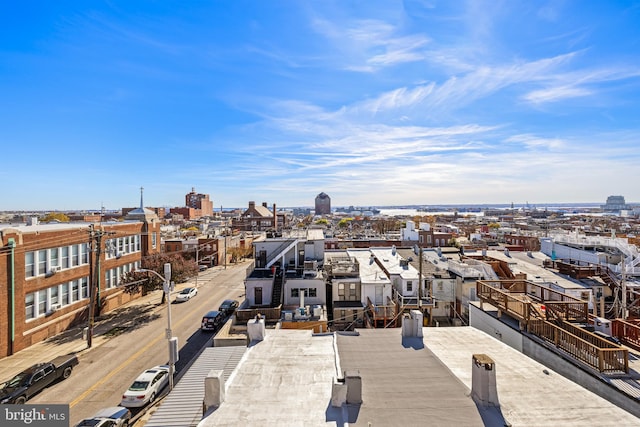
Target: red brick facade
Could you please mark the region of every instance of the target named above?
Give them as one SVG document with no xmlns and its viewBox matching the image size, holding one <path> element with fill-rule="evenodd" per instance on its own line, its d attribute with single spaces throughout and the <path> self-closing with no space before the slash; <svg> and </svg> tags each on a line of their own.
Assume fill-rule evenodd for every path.
<svg viewBox="0 0 640 427">
<path fill-rule="evenodd" d="M 73 325 L 88 321 L 89 298 L 95 272 L 98 271 L 98 292 L 103 314 L 137 297 L 125 293 L 117 286 L 119 274 L 139 265 L 143 256 L 160 251 L 160 226 L 158 220 L 151 223 L 134 221 L 114 224 L 94 223 L 94 239 L 90 231 L 90 225 L 85 223 L 23 226 L 0 229 L 0 357 L 8 356 L 35 343 L 56 335 Z M 102 234 L 100 249 L 100 269 L 96 270 L 97 241 L 95 237 L 98 233 Z"/>
</svg>

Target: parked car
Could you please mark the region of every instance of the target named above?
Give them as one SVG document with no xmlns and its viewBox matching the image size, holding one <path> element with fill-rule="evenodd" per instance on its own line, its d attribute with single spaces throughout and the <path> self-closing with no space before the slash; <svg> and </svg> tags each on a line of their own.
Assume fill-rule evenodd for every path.
<svg viewBox="0 0 640 427">
<path fill-rule="evenodd" d="M 224 321 L 225 315 L 219 311 L 214 310 L 210 311 L 203 316 L 201 326 L 201 330 L 206 331 L 216 330 L 220 328 Z"/>
<path fill-rule="evenodd" d="M 103 409 L 96 413 L 93 417 L 82 420 L 74 426 L 76 427 L 128 427 L 132 415 L 130 409 L 120 406 L 115 407 L 111 407 Z"/>
<path fill-rule="evenodd" d="M 223 301 L 218 310 L 223 313 L 224 313 L 225 316 L 229 316 L 235 312 L 239 305 L 239 302 L 236 300 L 229 300 L 231 299 Z"/>
<path fill-rule="evenodd" d="M 141 407 L 148 403 L 152 403 L 169 381 L 169 366 L 165 365 L 160 365 L 146 370 L 140 374 L 123 395 L 120 406 L 127 407 Z"/>
<path fill-rule="evenodd" d="M 200 272 L 204 271 L 208 269 L 208 266 L 203 264 L 200 264 L 198 267 Z"/>
<path fill-rule="evenodd" d="M 189 287 L 182 290 L 176 295 L 175 300 L 177 302 L 184 302 L 189 300 L 193 297 L 197 295 L 197 288 L 191 287 Z"/>
<path fill-rule="evenodd" d="M 73 367 L 79 363 L 78 359 L 76 355 L 67 355 L 57 357 L 49 362 L 36 364 L 24 370 L 2 385 L 0 389 L 0 404 L 23 404 L 34 395 L 49 386 L 61 379 L 66 379 L 71 375 Z"/>
</svg>

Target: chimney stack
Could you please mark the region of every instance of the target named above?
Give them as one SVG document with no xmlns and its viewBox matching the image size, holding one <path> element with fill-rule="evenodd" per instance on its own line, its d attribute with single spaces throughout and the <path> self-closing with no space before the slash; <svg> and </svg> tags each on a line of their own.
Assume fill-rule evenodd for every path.
<svg viewBox="0 0 640 427">
<path fill-rule="evenodd" d="M 482 406 L 500 406 L 497 393 L 495 363 L 490 357 L 485 354 L 474 354 L 472 357 L 472 387 L 471 394 L 474 401 Z"/>
<path fill-rule="evenodd" d="M 278 229 L 277 222 L 277 216 L 276 209 L 276 205 L 274 202 L 273 207 L 273 225 L 274 231 L 278 232 L 277 231 L 277 227 Z"/>
</svg>

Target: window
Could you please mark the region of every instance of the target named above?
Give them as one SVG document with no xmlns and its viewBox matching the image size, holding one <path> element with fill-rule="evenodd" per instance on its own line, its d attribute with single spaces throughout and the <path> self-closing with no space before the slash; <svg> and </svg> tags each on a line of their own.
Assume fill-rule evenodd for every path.
<svg viewBox="0 0 640 427">
<path fill-rule="evenodd" d="M 26 318 L 27 320 L 36 318 L 35 317 L 34 304 L 34 293 L 30 293 L 25 296 L 25 300 Z"/>
<path fill-rule="evenodd" d="M 291 291 L 291 297 L 294 298 L 298 298 L 300 296 L 299 289 L 297 288 L 292 288 Z"/>
<path fill-rule="evenodd" d="M 79 288 L 78 280 L 74 280 L 72 281 L 71 282 L 71 294 L 70 298 L 71 302 L 74 302 L 80 300 L 78 292 Z"/>
<path fill-rule="evenodd" d="M 72 245 L 72 253 L 71 266 L 78 266 L 79 264 L 79 249 L 78 245 Z"/>
<path fill-rule="evenodd" d="M 45 289 L 37 292 L 37 296 L 38 300 L 37 305 L 38 309 L 37 312 L 38 315 L 44 314 L 46 311 L 47 297 L 47 290 Z"/>
<path fill-rule="evenodd" d="M 26 278 L 33 277 L 35 276 L 35 256 L 34 252 L 26 252 L 25 255 L 25 274 Z"/>
<path fill-rule="evenodd" d="M 55 286 L 50 288 L 50 294 L 49 296 L 51 306 L 58 305 L 59 301 L 59 291 L 58 286 Z"/>
<path fill-rule="evenodd" d="M 413 288 L 412 283 L 412 281 L 407 281 L 406 285 L 407 291 L 408 292 L 412 292 Z"/>
<path fill-rule="evenodd" d="M 356 296 L 356 284 L 354 283 L 350 283 L 349 286 L 349 292 L 350 296 Z"/>
<path fill-rule="evenodd" d="M 85 277 L 81 279 L 81 299 L 87 298 L 88 296 L 88 281 L 87 277 Z"/>
<path fill-rule="evenodd" d="M 49 250 L 50 260 L 50 267 L 55 267 L 59 266 L 59 248 L 53 248 Z"/>
<path fill-rule="evenodd" d="M 307 295 L 310 297 L 317 297 L 317 292 L 316 288 L 308 288 L 306 291 Z"/>
<path fill-rule="evenodd" d="M 81 250 L 82 254 L 81 261 L 82 264 L 88 264 L 89 262 L 89 248 L 88 243 L 84 243 L 83 245 L 82 243 Z"/>
<path fill-rule="evenodd" d="M 65 247 L 61 247 L 61 267 L 64 268 L 68 268 L 70 267 L 69 260 L 69 247 L 67 246 L 63 246 Z"/>
<path fill-rule="evenodd" d="M 61 298 L 61 305 L 66 305 L 70 304 L 69 295 L 69 283 L 65 283 L 61 285 L 62 289 Z"/>
<path fill-rule="evenodd" d="M 41 250 L 39 251 L 38 252 L 38 275 L 45 275 L 46 273 L 46 256 L 47 250 Z"/>
<path fill-rule="evenodd" d="M 114 270 L 110 269 L 105 272 L 105 276 L 106 286 L 107 288 L 111 288 L 115 287 L 115 277 Z"/>
<path fill-rule="evenodd" d="M 156 248 L 157 240 L 157 235 L 156 233 L 152 233 L 152 248 L 154 249 Z"/>
</svg>

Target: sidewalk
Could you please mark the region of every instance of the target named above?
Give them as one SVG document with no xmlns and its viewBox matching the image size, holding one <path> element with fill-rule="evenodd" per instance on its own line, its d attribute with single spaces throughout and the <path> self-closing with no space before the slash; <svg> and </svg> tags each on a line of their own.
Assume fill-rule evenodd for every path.
<svg viewBox="0 0 640 427">
<path fill-rule="evenodd" d="M 23 370 L 37 363 L 46 362 L 58 356 L 74 353 L 80 358 L 88 352 L 102 344 L 125 329 L 147 322 L 150 317 L 167 308 L 165 304 L 159 305 L 162 298 L 162 290 L 155 290 L 146 295 L 131 301 L 97 318 L 94 323 L 92 342 L 92 348 L 88 348 L 86 340 L 82 338 L 83 329 L 88 325 L 84 324 L 78 325 L 64 332 L 20 351 L 8 357 L 0 358 L 0 383 L 7 381 Z M 183 283 L 177 284 L 172 294 L 186 287 L 195 286 L 196 282 L 195 276 Z M 215 275 L 226 269 L 226 266 L 214 266 L 207 270 Z"/>
<path fill-rule="evenodd" d="M 83 330 L 87 325 L 79 325 L 39 343 L 35 344 L 12 355 L 0 359 L 0 383 L 8 380 L 18 373 L 34 364 L 51 360 L 58 356 L 74 353 L 80 358 L 84 354 L 101 345 L 111 337 L 119 332 L 119 328 L 126 327 L 139 322 L 158 311 L 165 309 L 166 305 L 159 305 L 162 298 L 162 290 L 157 290 L 131 301 L 97 318 L 94 323 L 92 342 L 92 348 L 88 348 L 86 339 L 83 340 Z"/>
</svg>

